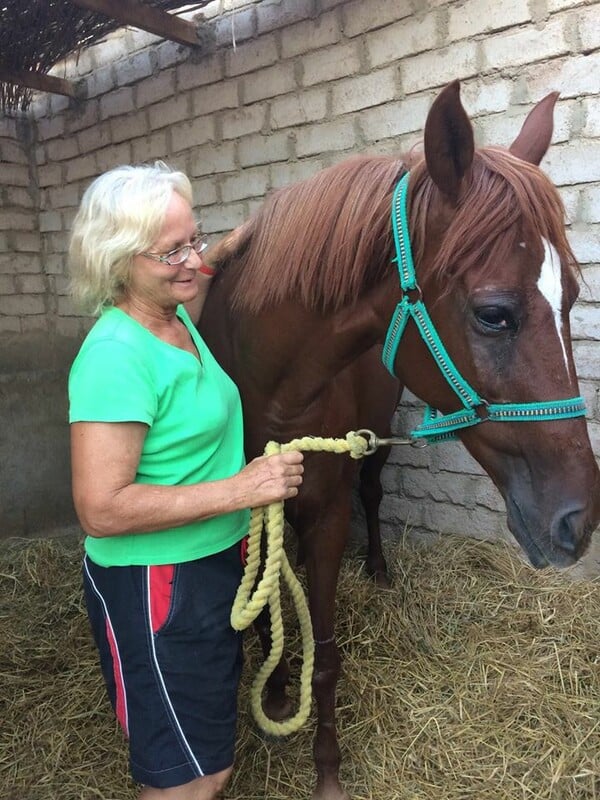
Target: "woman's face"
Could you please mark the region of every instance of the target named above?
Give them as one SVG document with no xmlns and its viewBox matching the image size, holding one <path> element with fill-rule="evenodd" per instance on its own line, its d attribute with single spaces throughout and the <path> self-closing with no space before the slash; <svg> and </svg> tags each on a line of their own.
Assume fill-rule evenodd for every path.
<svg viewBox="0 0 600 800">
<path fill-rule="evenodd" d="M 186 261 L 175 266 L 171 266 L 142 254 L 134 256 L 126 294 L 129 299 L 161 311 L 173 311 L 177 305 L 189 302 L 194 299 L 198 291 L 198 276 L 197 272 L 200 262 L 198 254 L 192 249 Z M 197 236 L 197 228 L 190 204 L 178 192 L 173 191 L 166 212 L 164 222 L 157 238 L 147 252 L 162 255 L 191 242 Z"/>
</svg>

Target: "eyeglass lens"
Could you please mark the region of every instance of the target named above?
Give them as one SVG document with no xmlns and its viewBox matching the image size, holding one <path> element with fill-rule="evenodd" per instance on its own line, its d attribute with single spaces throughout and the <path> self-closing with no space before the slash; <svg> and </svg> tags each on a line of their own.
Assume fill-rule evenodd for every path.
<svg viewBox="0 0 600 800">
<path fill-rule="evenodd" d="M 180 248 L 169 255 L 166 259 L 167 265 L 176 266 L 186 261 L 190 256 L 192 249 L 199 254 L 205 249 L 206 245 L 202 238 L 199 238 L 191 243 Z"/>
</svg>

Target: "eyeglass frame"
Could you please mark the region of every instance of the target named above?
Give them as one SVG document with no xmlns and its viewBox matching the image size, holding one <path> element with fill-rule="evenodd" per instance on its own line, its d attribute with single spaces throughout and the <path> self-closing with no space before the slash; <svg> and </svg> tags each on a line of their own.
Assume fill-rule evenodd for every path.
<svg viewBox="0 0 600 800">
<path fill-rule="evenodd" d="M 176 248 L 164 254 L 145 252 L 139 254 L 172 267 L 180 266 L 188 260 L 191 254 L 192 250 L 199 256 L 208 246 L 205 235 L 198 234 L 194 241 Z M 177 253 L 185 251 L 188 251 L 181 260 L 173 263 L 169 260 Z"/>
</svg>

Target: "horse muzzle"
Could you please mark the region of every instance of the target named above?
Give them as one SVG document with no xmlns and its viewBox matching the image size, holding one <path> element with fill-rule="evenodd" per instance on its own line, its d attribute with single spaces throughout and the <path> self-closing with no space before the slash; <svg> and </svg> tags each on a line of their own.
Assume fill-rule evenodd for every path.
<svg viewBox="0 0 600 800">
<path fill-rule="evenodd" d="M 524 550 L 533 566 L 538 569 L 550 566 L 561 568 L 572 566 L 584 555 L 589 546 L 592 534 L 598 523 L 600 515 L 600 503 L 592 498 L 587 503 L 579 499 L 566 500 L 547 518 L 540 506 L 531 510 L 531 506 L 525 505 L 513 495 L 509 495 L 506 499 L 508 523 L 511 532 Z"/>
</svg>

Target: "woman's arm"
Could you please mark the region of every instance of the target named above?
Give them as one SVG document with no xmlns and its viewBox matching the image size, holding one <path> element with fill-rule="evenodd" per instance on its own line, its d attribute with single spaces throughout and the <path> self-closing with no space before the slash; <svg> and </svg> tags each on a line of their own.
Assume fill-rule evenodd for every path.
<svg viewBox="0 0 600 800">
<path fill-rule="evenodd" d="M 78 422 L 71 425 L 72 484 L 75 507 L 83 529 L 88 535 L 100 537 L 155 531 L 186 524 L 201 519 L 294 497 L 303 479 L 302 453 L 296 452 L 255 459 L 236 475 L 226 479 L 183 486 L 170 486 L 133 483 L 148 426 L 137 422 L 114 423 Z"/>
<path fill-rule="evenodd" d="M 209 247 L 202 253 L 201 258 L 205 270 L 200 269 L 198 274 L 199 280 L 199 292 L 195 299 L 184 305 L 194 325 L 199 322 L 203 306 L 207 296 L 212 278 L 216 272 L 219 265 L 228 259 L 248 243 L 254 226 L 253 220 L 250 219 L 239 226 L 217 242 Z"/>
</svg>

